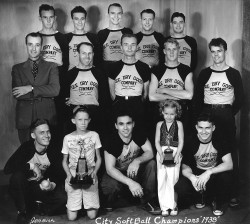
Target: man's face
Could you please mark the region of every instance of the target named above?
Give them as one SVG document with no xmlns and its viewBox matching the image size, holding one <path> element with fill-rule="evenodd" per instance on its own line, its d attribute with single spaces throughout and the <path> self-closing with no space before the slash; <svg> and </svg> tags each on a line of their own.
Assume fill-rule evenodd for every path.
<svg viewBox="0 0 250 224">
<path fill-rule="evenodd" d="M 90 120 L 91 120 L 88 113 L 81 111 L 77 113 L 74 119 L 72 119 L 72 121 L 76 126 L 76 130 L 81 131 L 86 131 L 88 127 Z"/>
<path fill-rule="evenodd" d="M 121 23 L 122 16 L 123 12 L 122 14 L 122 9 L 120 7 L 112 6 L 111 6 L 109 10 L 109 21 L 114 25 L 119 25 L 120 21 Z"/>
<path fill-rule="evenodd" d="M 41 39 L 40 37 L 36 37 L 28 36 L 27 41 L 26 48 L 27 46 L 27 51 L 29 59 L 33 60 L 37 60 L 39 58 L 41 51 Z"/>
<path fill-rule="evenodd" d="M 172 22 L 172 24 L 173 32 L 177 34 L 182 34 L 184 31 L 185 23 L 182 17 L 175 17 Z"/>
<path fill-rule="evenodd" d="M 223 47 L 224 46 L 211 46 L 211 54 L 214 64 L 220 64 L 224 62 L 226 57 L 226 52 Z"/>
<path fill-rule="evenodd" d="M 56 18 L 56 16 L 55 16 L 53 11 L 51 10 L 47 11 L 41 11 L 41 15 L 40 19 L 42 23 L 43 28 L 50 29 L 52 29 Z"/>
<path fill-rule="evenodd" d="M 196 126 L 197 131 L 198 133 L 198 137 L 200 140 L 200 141 L 205 143 L 210 141 L 211 140 L 213 131 L 215 130 L 215 126 L 211 123 L 207 121 L 199 121 Z"/>
<path fill-rule="evenodd" d="M 51 135 L 49 127 L 47 124 L 43 124 L 38 126 L 37 126 L 31 134 L 31 137 L 35 140 L 35 144 L 40 146 L 45 147 L 49 145 L 51 139 Z"/>
<path fill-rule="evenodd" d="M 134 56 L 136 54 L 137 46 L 137 42 L 136 38 L 132 37 L 125 37 L 125 39 L 124 37 L 122 41 L 122 45 L 121 47 L 124 55 L 127 56 Z"/>
<path fill-rule="evenodd" d="M 141 20 L 142 28 L 143 31 L 151 31 L 153 27 L 154 19 L 154 15 L 150 13 L 143 13 L 142 16 Z"/>
<path fill-rule="evenodd" d="M 165 54 L 168 61 L 178 61 L 178 56 L 179 50 L 178 45 L 177 47 L 175 43 L 166 43 L 164 46 L 164 54 Z"/>
<path fill-rule="evenodd" d="M 79 60 L 82 65 L 87 66 L 92 66 L 93 60 L 94 55 L 93 50 L 91 46 L 86 45 L 82 44 L 84 45 L 81 45 L 79 53 Z"/>
<path fill-rule="evenodd" d="M 133 126 L 134 128 L 134 123 L 131 117 L 127 116 L 122 116 L 117 118 L 117 124 L 116 122 L 115 126 L 118 131 L 118 134 L 123 137 L 126 138 L 130 138 L 132 136 Z"/>
<path fill-rule="evenodd" d="M 76 13 L 74 13 L 73 16 L 73 22 L 75 30 L 84 30 L 86 19 L 85 14 L 80 12 Z"/>
</svg>

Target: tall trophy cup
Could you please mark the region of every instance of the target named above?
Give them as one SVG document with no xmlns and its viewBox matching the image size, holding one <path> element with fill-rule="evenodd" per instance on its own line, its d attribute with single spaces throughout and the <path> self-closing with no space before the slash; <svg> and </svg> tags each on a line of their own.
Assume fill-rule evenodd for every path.
<svg viewBox="0 0 250 224">
<path fill-rule="evenodd" d="M 161 147 L 165 150 L 163 151 L 164 153 L 164 158 L 162 164 L 166 166 L 171 166 L 175 165 L 174 160 L 173 153 L 173 149 L 170 148 L 170 139 L 172 138 L 170 134 L 168 134 L 167 137 L 166 141 L 167 145 L 168 146 L 163 146 Z"/>
</svg>

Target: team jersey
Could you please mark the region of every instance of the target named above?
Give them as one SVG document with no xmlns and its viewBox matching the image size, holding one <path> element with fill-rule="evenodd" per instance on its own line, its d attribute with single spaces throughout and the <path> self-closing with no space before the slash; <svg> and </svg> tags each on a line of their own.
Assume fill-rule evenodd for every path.
<svg viewBox="0 0 250 224">
<path fill-rule="evenodd" d="M 31 163 L 37 166 L 42 172 L 42 174 L 44 174 L 46 170 L 47 170 L 50 165 L 50 162 L 48 158 L 47 153 L 41 154 L 40 154 L 36 152 L 29 162 L 27 163 Z"/>
<path fill-rule="evenodd" d="M 121 38 L 123 34 L 128 33 L 134 33 L 128 28 L 124 28 L 117 30 L 111 30 L 107 28 L 106 29 L 100 30 L 98 33 L 98 37 L 100 44 L 102 48 L 102 53 L 104 62 L 105 61 L 118 61 L 122 59 L 123 53 L 121 47 Z"/>
<path fill-rule="evenodd" d="M 185 88 L 185 80 L 187 76 L 191 71 L 191 69 L 187 66 L 181 63 L 178 66 L 174 67 L 169 67 L 164 64 L 162 64 L 158 66 L 152 68 L 152 72 L 158 80 L 158 88 L 166 88 L 178 90 L 184 90 Z"/>
<path fill-rule="evenodd" d="M 136 34 L 138 42 L 138 48 L 136 53 L 136 57 L 137 59 L 142 61 L 150 66 L 150 67 L 155 66 L 159 64 L 159 61 L 163 61 L 164 57 L 163 51 L 164 39 L 163 35 L 155 31 L 151 34 L 144 34 L 140 32 Z"/>
<path fill-rule="evenodd" d="M 143 91 L 144 83 L 149 81 L 151 72 L 149 66 L 141 61 L 137 61 L 136 63 L 130 64 L 125 63 L 121 60 L 111 65 L 108 71 L 108 75 L 110 79 L 115 80 L 115 95 L 120 96 L 138 96 L 142 95 Z"/>
<path fill-rule="evenodd" d="M 100 49 L 97 36 L 98 35 L 94 34 L 87 32 L 89 33 L 81 34 L 77 34 L 71 33 L 65 34 L 67 41 L 69 49 L 69 69 L 73 68 L 73 67 L 78 65 L 79 61 L 79 55 L 77 51 L 77 46 L 79 43 L 86 42 L 91 43 L 94 47 L 94 65 L 97 66 L 100 60 L 99 59 Z"/>
<path fill-rule="evenodd" d="M 195 39 L 191 37 L 186 35 L 185 37 L 181 38 L 177 38 L 169 36 L 167 39 L 172 38 L 176 39 L 179 43 L 180 48 L 179 51 L 179 56 L 178 58 L 179 62 L 188 66 L 192 68 L 191 69 L 193 72 L 197 64 L 197 44 Z"/>
</svg>

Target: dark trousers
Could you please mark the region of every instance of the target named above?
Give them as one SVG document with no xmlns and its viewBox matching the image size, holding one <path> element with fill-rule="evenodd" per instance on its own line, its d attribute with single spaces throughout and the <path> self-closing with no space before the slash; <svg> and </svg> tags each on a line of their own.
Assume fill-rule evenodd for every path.
<svg viewBox="0 0 250 224">
<path fill-rule="evenodd" d="M 232 172 L 230 171 L 226 171 L 228 172 L 224 172 L 217 174 L 212 174 L 210 178 L 206 185 L 206 191 L 203 193 L 210 198 L 213 199 L 215 198 L 216 201 L 222 202 L 229 196 L 230 192 L 230 188 L 232 180 Z M 200 194 L 200 193 L 195 190 L 190 180 L 187 178 L 181 175 L 179 179 L 179 180 L 175 186 L 175 190 L 178 194 L 178 199 L 180 203 L 185 199 L 189 201 L 189 203 L 193 199 L 199 198 Z M 203 170 L 198 169 L 192 173 L 196 174 L 194 175 L 199 175 L 205 171 Z"/>
<path fill-rule="evenodd" d="M 148 162 L 140 165 L 137 176 L 134 180 L 139 183 L 140 183 L 143 189 L 144 195 L 143 200 L 142 198 L 142 203 L 144 203 L 157 199 L 156 176 L 156 163 L 153 159 Z M 103 177 L 101 182 L 101 186 L 102 192 L 107 203 L 112 206 L 112 205 L 115 201 L 118 194 L 125 191 L 129 191 L 128 187 L 122 183 L 110 177 L 106 172 Z M 123 174 L 126 175 L 126 173 Z"/>
<path fill-rule="evenodd" d="M 11 175 L 9 189 L 10 194 L 14 200 L 16 207 L 19 212 L 23 212 L 31 210 L 34 208 L 34 201 L 40 201 L 46 204 L 47 208 L 48 215 L 55 214 L 65 208 L 66 203 L 67 201 L 67 197 L 64 188 L 63 184 L 58 186 L 52 191 L 47 192 L 40 189 L 39 184 L 41 182 L 33 181 L 28 181 L 27 179 L 28 175 L 23 172 L 19 171 Z"/>
</svg>

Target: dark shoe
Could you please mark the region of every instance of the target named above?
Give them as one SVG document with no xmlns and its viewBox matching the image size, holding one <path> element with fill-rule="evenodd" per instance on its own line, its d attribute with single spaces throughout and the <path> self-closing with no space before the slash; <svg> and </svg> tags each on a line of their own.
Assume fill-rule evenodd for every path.
<svg viewBox="0 0 250 224">
<path fill-rule="evenodd" d="M 161 210 L 159 206 L 154 205 L 153 203 L 148 202 L 146 203 L 145 204 L 141 206 L 143 210 L 144 210 L 150 213 L 151 214 L 155 215 L 159 215 L 161 214 Z"/>
<path fill-rule="evenodd" d="M 28 222 L 27 218 L 26 213 L 22 212 L 18 212 L 16 223 L 19 224 L 27 224 Z"/>
<path fill-rule="evenodd" d="M 212 207 L 213 211 L 213 214 L 216 216 L 220 216 L 224 214 L 223 210 L 222 206 L 223 207 L 221 202 L 215 201 L 213 201 L 212 205 L 213 209 Z"/>
<path fill-rule="evenodd" d="M 238 198 L 232 198 L 229 203 L 230 208 L 231 207 L 235 207 L 239 206 L 240 202 Z"/>
<path fill-rule="evenodd" d="M 42 216 L 46 215 L 44 203 L 43 203 L 40 201 L 36 201 L 36 212 L 35 213 L 41 216 Z"/>
<path fill-rule="evenodd" d="M 197 209 L 201 209 L 205 207 L 205 205 L 204 194 L 202 193 L 200 193 L 199 198 L 198 196 L 197 200 L 195 204 L 195 206 Z"/>
</svg>

